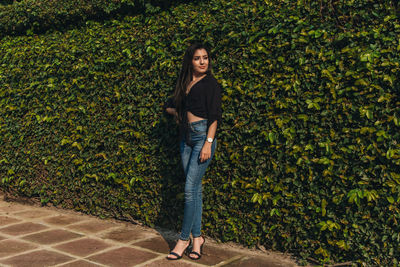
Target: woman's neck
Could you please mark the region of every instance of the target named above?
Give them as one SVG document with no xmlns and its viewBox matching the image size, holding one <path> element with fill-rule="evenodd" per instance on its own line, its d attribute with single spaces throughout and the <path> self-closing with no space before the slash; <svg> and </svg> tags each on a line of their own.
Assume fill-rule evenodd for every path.
<svg viewBox="0 0 400 267">
<path fill-rule="evenodd" d="M 196 81 L 202 78 L 208 74 L 205 73 L 201 73 L 197 74 L 193 74 L 192 79 L 192 81 Z"/>
</svg>

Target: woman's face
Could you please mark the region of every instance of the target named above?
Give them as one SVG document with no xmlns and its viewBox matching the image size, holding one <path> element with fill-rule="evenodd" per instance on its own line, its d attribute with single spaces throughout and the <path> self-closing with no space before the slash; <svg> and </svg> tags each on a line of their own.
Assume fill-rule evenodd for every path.
<svg viewBox="0 0 400 267">
<path fill-rule="evenodd" d="M 205 49 L 197 49 L 194 54 L 193 56 L 192 63 L 194 74 L 200 75 L 206 73 L 207 69 L 208 71 L 209 60 L 207 52 Z"/>
</svg>

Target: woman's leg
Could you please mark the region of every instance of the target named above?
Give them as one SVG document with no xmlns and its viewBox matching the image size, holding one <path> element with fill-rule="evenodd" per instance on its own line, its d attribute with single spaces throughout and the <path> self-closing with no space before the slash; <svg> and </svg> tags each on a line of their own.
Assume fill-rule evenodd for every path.
<svg viewBox="0 0 400 267">
<path fill-rule="evenodd" d="M 197 188 L 196 189 L 196 196 L 195 209 L 193 221 L 192 232 L 192 236 L 195 237 L 199 237 L 201 234 L 201 230 L 202 208 L 202 178 L 204 175 L 208 166 L 213 158 L 217 143 L 216 144 L 216 140 L 213 141 L 212 148 L 211 157 L 206 161 L 202 163 L 200 163 L 199 159 L 197 162 L 198 165 L 196 169 L 197 169 L 199 178 L 199 183 Z"/>
<path fill-rule="evenodd" d="M 192 156 L 192 154 L 193 150 L 191 146 L 187 144 L 185 140 L 183 140 L 180 144 L 180 148 L 182 164 L 186 180 L 185 185 L 185 199 L 184 214 L 184 218 L 181 232 L 180 239 L 184 240 L 188 240 L 190 236 L 191 226 L 191 224 L 188 219 L 189 215 L 195 207 L 192 207 L 192 201 L 188 199 L 186 192 L 188 187 L 188 183 L 192 182 L 187 180 L 187 172 L 189 168 L 189 163 Z"/>
<path fill-rule="evenodd" d="M 185 177 L 186 177 L 187 172 L 189 164 L 189 161 L 191 157 L 192 152 L 192 148 L 190 145 L 186 144 L 185 140 L 182 140 L 180 143 L 180 150 L 182 166 L 184 171 Z"/>
<path fill-rule="evenodd" d="M 192 139 L 192 143 L 193 145 L 186 169 L 185 198 L 184 217 L 180 239 L 186 240 L 190 235 L 191 232 L 193 236 L 201 236 L 201 226 L 202 204 L 202 178 L 204 175 L 207 167 L 211 161 L 212 157 L 205 162 L 201 163 L 199 159 L 201 150 L 204 144 L 206 136 L 203 134 Z M 212 155 L 214 154 L 216 142 L 212 144 Z"/>
<path fill-rule="evenodd" d="M 170 253 L 167 257 L 167 258 L 172 259 L 178 259 L 176 255 L 182 255 L 184 251 L 187 247 L 189 244 L 190 231 L 189 230 L 189 234 L 182 234 L 175 247 L 171 252 L 175 253 L 177 254 L 172 254 Z M 192 153 L 192 149 L 191 146 L 187 145 L 184 139 L 180 143 L 180 150 L 182 163 L 184 171 L 186 176 L 188 164 Z"/>
</svg>

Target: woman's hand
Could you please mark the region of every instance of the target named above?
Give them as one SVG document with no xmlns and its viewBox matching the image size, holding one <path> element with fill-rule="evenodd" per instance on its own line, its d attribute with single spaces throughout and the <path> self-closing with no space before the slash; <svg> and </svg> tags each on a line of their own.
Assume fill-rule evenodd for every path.
<svg viewBox="0 0 400 267">
<path fill-rule="evenodd" d="M 179 123 L 178 116 L 178 114 L 175 108 L 166 108 L 166 112 L 171 115 L 173 115 L 176 123 Z"/>
<path fill-rule="evenodd" d="M 210 143 L 206 141 L 204 144 L 200 153 L 200 162 L 204 162 L 208 160 L 211 156 L 211 149 L 212 143 Z"/>
</svg>

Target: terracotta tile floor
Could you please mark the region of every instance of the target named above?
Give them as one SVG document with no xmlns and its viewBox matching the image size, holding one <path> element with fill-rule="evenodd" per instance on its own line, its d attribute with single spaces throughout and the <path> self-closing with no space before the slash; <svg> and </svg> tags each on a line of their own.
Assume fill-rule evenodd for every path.
<svg viewBox="0 0 400 267">
<path fill-rule="evenodd" d="M 79 267 L 104 266 L 119 266 L 123 267 L 136 266 L 207 266 L 292 267 L 297 266 L 295 262 L 287 256 L 270 252 L 266 253 L 247 249 L 234 245 L 220 244 L 208 238 L 204 250 L 203 257 L 198 261 L 192 261 L 186 255 L 180 261 L 169 261 L 165 259 L 167 253 L 174 244 L 173 240 L 177 238 L 177 234 L 169 231 L 158 229 L 153 229 L 111 219 L 104 220 L 72 211 L 59 209 L 52 207 L 42 207 L 3 201 L 3 194 L 0 190 L 0 266 L 26 267 L 43 266 L 75 266 Z"/>
</svg>

